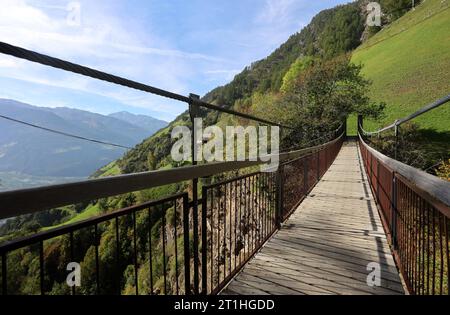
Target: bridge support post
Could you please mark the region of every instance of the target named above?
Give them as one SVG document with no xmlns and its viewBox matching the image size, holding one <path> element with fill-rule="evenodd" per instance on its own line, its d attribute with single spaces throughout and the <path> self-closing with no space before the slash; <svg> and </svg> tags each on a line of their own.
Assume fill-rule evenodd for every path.
<svg viewBox="0 0 450 315">
<path fill-rule="evenodd" d="M 201 295 L 207 295 L 207 248 L 208 250 L 207 241 L 207 212 L 206 214 L 207 208 L 207 187 L 202 187 L 202 200 L 201 227 L 202 236 L 201 234 L 202 246 L 201 253 L 202 251 L 201 280 Z"/>
<path fill-rule="evenodd" d="M 185 289 L 185 295 L 191 295 L 190 280 L 190 254 L 189 243 L 190 245 L 189 236 L 189 211 L 190 213 L 189 203 L 187 195 L 183 195 L 183 227 L 184 249 L 184 255 Z"/>
<path fill-rule="evenodd" d="M 193 224 L 193 249 L 194 267 L 193 271 L 194 277 L 193 276 L 194 286 L 194 293 L 197 294 L 199 293 L 199 255 L 198 251 L 199 245 L 198 222 L 198 178 L 194 178 L 192 181 L 192 190 Z M 189 103 L 189 111 L 192 129 L 191 136 L 191 149 L 192 165 L 197 165 L 197 149 L 198 141 L 194 123 L 195 118 L 199 117 L 199 107 L 195 104 L 195 100 L 198 100 L 200 97 L 194 94 L 190 94 L 189 97 L 191 101 Z M 202 230 L 202 235 L 204 232 Z"/>
<path fill-rule="evenodd" d="M 397 180 L 394 172 L 392 175 L 392 183 L 391 194 L 392 198 L 391 221 L 391 235 L 392 241 L 391 239 L 393 250 L 397 250 Z"/>
<path fill-rule="evenodd" d="M 343 139 L 344 141 L 347 140 L 347 121 L 348 117 L 345 117 L 344 121 L 343 122 L 342 129 L 343 127 Z M 335 138 L 340 135 L 338 134 Z"/>
<path fill-rule="evenodd" d="M 276 178 L 276 226 L 278 230 L 281 226 L 282 219 L 283 205 L 283 172 L 284 168 L 283 165 L 280 165 L 277 171 Z"/>
<path fill-rule="evenodd" d="M 305 197 L 308 192 L 309 188 L 308 181 L 309 180 L 308 173 L 308 158 L 304 158 L 303 161 L 304 170 L 303 171 L 303 177 L 304 191 L 304 195 Z"/>
<path fill-rule="evenodd" d="M 397 122 L 396 120 L 394 129 L 395 137 L 395 142 L 394 155 L 394 159 L 397 160 L 398 150 L 398 143 L 399 129 L 398 120 Z"/>
<path fill-rule="evenodd" d="M 357 118 L 357 130 L 360 131 L 360 128 L 364 127 L 363 126 L 363 117 L 362 115 L 358 115 Z"/>
<path fill-rule="evenodd" d="M 317 161 L 316 159 L 317 167 L 317 182 L 319 182 L 320 178 L 320 150 L 318 150 L 317 153 Z"/>
</svg>

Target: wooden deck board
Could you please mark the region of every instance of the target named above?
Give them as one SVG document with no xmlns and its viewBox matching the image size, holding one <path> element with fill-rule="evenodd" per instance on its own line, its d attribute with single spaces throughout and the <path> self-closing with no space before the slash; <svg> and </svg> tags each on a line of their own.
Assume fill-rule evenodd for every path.
<svg viewBox="0 0 450 315">
<path fill-rule="evenodd" d="M 404 294 L 400 278 L 392 256 L 362 164 L 358 148 L 356 142 L 346 142 L 342 148 L 333 164 L 309 195 L 277 233 L 228 285 L 222 292 L 222 294 L 382 294 Z M 367 265 L 372 262 L 378 263 L 381 268 L 381 286 L 369 286 L 366 281 L 368 273 Z"/>
</svg>

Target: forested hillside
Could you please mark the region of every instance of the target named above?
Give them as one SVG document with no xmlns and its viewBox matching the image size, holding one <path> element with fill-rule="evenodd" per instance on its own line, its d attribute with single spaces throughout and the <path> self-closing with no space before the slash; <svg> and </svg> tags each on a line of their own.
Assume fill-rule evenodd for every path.
<svg viewBox="0 0 450 315">
<path fill-rule="evenodd" d="M 362 11 L 362 6 L 360 2 L 353 3 L 322 11 L 313 18 L 310 24 L 299 32 L 293 35 L 267 58 L 254 62 L 237 75 L 229 84 L 216 88 L 205 95 L 202 99 L 213 104 L 230 108 L 245 112 L 253 112 L 252 103 L 248 101 L 255 95 L 279 92 L 287 73 L 292 67 L 294 71 L 303 58 L 331 58 L 354 49 L 361 44 L 361 36 L 364 31 L 365 15 Z M 109 176 L 111 168 L 120 173 L 129 173 L 148 170 L 148 162 L 149 156 L 156 168 L 176 166 L 171 162 L 169 155 L 172 142 L 170 138 L 170 130 L 176 125 L 189 123 L 187 112 L 181 115 L 165 129 L 148 139 L 126 154 L 124 158 L 109 166 L 105 170 Z M 232 119 L 213 112 L 208 114 L 205 124 L 212 124 L 221 119 Z M 103 172 L 98 172 L 96 176 L 102 176 Z"/>
<path fill-rule="evenodd" d="M 266 101 L 272 100 L 272 96 L 297 79 L 301 72 L 306 69 L 305 62 L 310 64 L 315 60 L 328 60 L 332 58 L 352 51 L 361 45 L 363 40 L 367 38 L 367 33 L 375 34 L 380 29 L 370 30 L 365 27 L 367 0 L 361 0 L 322 11 L 311 20 L 310 24 L 297 33 L 293 35 L 282 45 L 266 58 L 255 62 L 248 66 L 229 83 L 225 85 L 214 89 L 205 95 L 202 99 L 218 106 L 230 107 L 243 112 L 247 112 L 264 116 L 271 111 L 271 107 L 278 106 Z M 168 168 L 178 166 L 171 161 L 169 154 L 172 143 L 170 136 L 170 130 L 177 124 L 189 125 L 189 117 L 185 112 L 167 127 L 127 153 L 125 157 L 109 165 L 94 175 L 99 176 L 112 175 L 120 173 L 131 173 L 156 168 Z M 384 13 L 384 23 L 388 24 L 397 19 L 411 8 L 411 2 L 407 0 L 398 1 L 380 0 Z M 206 113 L 205 124 L 212 124 L 222 122 L 237 123 L 228 115 L 223 115 L 213 112 Z M 375 99 L 376 103 L 384 100 Z"/>
</svg>

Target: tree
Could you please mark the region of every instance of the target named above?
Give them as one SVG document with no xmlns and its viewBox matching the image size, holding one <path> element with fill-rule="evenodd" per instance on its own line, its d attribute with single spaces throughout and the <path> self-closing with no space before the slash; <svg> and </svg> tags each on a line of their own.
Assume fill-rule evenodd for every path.
<svg viewBox="0 0 450 315">
<path fill-rule="evenodd" d="M 283 96 L 279 97 L 276 103 L 274 116 L 279 117 L 286 117 L 283 113 L 289 113 L 286 123 L 296 127 L 294 131 L 287 135 L 291 143 L 304 143 L 312 139 L 319 137 L 335 129 L 351 114 L 358 114 L 375 119 L 380 118 L 385 107 L 385 103 L 372 103 L 367 95 L 370 82 L 362 77 L 361 72 L 362 66 L 351 63 L 347 54 L 330 60 L 319 60 L 303 72 Z"/>
<path fill-rule="evenodd" d="M 121 198 L 120 203 L 120 208 L 125 208 L 134 205 L 136 202 L 136 196 L 132 193 L 128 193 Z"/>
<path fill-rule="evenodd" d="M 450 159 L 447 160 L 449 161 L 443 161 L 439 166 L 436 171 L 437 176 L 448 181 L 450 181 Z"/>
<path fill-rule="evenodd" d="M 412 8 L 413 4 L 413 0 L 381 0 L 380 2 L 383 12 L 387 15 L 391 22 L 399 18 Z M 420 0 L 416 0 L 414 1 L 415 5 L 420 4 Z"/>
<path fill-rule="evenodd" d="M 300 76 L 300 74 L 313 64 L 314 60 L 314 58 L 309 56 L 304 56 L 306 57 L 301 57 L 296 60 L 291 66 L 286 74 L 284 75 L 281 88 L 280 90 L 283 92 L 287 92 L 288 91 L 292 88 L 295 83 L 296 79 Z"/>
<path fill-rule="evenodd" d="M 151 152 L 149 152 L 147 158 L 147 162 L 148 170 L 155 170 L 157 162 L 155 157 L 153 153 Z"/>
</svg>

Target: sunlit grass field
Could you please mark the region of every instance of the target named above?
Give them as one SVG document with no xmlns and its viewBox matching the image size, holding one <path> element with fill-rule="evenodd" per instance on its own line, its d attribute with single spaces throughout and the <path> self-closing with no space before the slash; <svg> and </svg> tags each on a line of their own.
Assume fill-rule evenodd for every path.
<svg viewBox="0 0 450 315">
<path fill-rule="evenodd" d="M 365 129 L 374 130 L 391 123 L 396 119 L 404 117 L 429 103 L 450 93 L 450 0 L 426 0 L 414 10 L 409 12 L 391 25 L 378 33 L 354 52 L 352 58 L 353 62 L 364 66 L 363 75 L 373 82 L 371 89 L 370 96 L 374 101 L 387 103 L 386 116 L 379 122 L 365 121 Z M 414 120 L 423 128 L 430 128 L 440 132 L 450 131 L 450 103 L 436 110 L 430 112 Z M 348 124 L 350 134 L 356 134 L 356 117 L 351 117 Z"/>
</svg>

